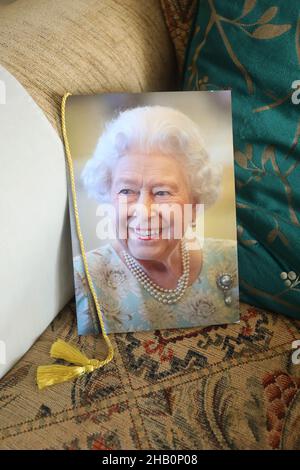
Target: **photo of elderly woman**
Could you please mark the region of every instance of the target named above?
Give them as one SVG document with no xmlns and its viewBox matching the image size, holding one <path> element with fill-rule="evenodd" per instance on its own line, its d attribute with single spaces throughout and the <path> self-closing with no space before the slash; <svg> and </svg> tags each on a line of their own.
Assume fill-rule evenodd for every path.
<svg viewBox="0 0 300 470">
<path fill-rule="evenodd" d="M 173 328 L 182 328 L 239 322 L 237 253 L 230 97 L 230 91 L 215 92 L 182 92 L 131 94 L 110 94 L 69 97 L 66 110 L 66 126 L 73 160 L 80 220 L 89 271 L 102 313 L 106 332 L 111 333 Z M 73 208 L 70 199 L 70 207 L 76 304 L 79 334 L 93 334 L 100 332 L 100 324 L 88 284 L 74 224 Z M 212 142 L 209 149 L 205 144 L 206 137 Z"/>
</svg>

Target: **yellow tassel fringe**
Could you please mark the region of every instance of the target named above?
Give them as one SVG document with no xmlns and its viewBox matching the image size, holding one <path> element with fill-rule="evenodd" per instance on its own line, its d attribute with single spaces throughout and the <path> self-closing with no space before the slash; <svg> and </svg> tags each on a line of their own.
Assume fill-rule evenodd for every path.
<svg viewBox="0 0 300 470">
<path fill-rule="evenodd" d="M 39 389 L 42 389 L 48 386 L 70 380 L 77 377 L 82 374 L 92 372 L 110 362 L 113 357 L 112 351 L 105 360 L 101 361 L 94 359 L 90 359 L 74 346 L 59 339 L 51 346 L 50 354 L 52 358 L 56 358 L 63 359 L 75 365 L 76 366 L 54 365 L 39 366 L 37 370 L 37 381 Z"/>
<path fill-rule="evenodd" d="M 37 382 L 39 389 L 52 385 L 73 379 L 85 373 L 89 373 L 107 364 L 113 359 L 114 353 L 112 345 L 106 333 L 101 310 L 89 271 L 80 224 L 76 192 L 73 164 L 66 130 L 65 117 L 65 112 L 66 100 L 72 94 L 66 93 L 62 100 L 61 111 L 62 129 L 69 172 L 71 187 L 76 228 L 78 238 L 86 276 L 100 322 L 102 333 L 108 348 L 108 353 L 106 359 L 100 361 L 96 359 L 90 359 L 81 352 L 78 348 L 59 339 L 52 345 L 50 352 L 51 357 L 66 360 L 76 366 L 54 365 L 39 366 L 37 369 Z"/>
<path fill-rule="evenodd" d="M 75 366 L 53 365 L 47 366 L 39 366 L 37 370 L 37 378 L 38 388 L 42 389 L 48 386 L 71 380 L 87 372 L 85 367 Z"/>
</svg>

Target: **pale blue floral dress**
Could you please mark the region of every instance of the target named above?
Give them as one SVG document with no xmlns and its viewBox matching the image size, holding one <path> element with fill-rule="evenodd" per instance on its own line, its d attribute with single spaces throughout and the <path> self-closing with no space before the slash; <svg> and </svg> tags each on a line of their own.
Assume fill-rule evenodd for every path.
<svg viewBox="0 0 300 470">
<path fill-rule="evenodd" d="M 184 295 L 178 303 L 167 305 L 163 304 L 152 297 L 136 279 L 109 243 L 86 254 L 90 273 L 101 308 L 106 332 L 111 333 L 174 328 L 181 328 L 219 324 L 233 323 L 239 321 L 239 301 L 237 255 L 237 245 L 235 241 L 229 240 L 206 238 L 203 249 L 203 263 L 201 272 L 193 284 L 188 287 Z M 76 302 L 78 325 L 78 333 L 82 335 L 99 333 L 101 330 L 99 321 L 87 283 L 81 255 L 74 258 L 74 270 Z M 232 301 L 231 305 L 225 305 L 223 292 L 216 284 L 217 275 L 226 272 L 232 275 L 233 281 L 233 286 L 231 290 Z"/>
</svg>

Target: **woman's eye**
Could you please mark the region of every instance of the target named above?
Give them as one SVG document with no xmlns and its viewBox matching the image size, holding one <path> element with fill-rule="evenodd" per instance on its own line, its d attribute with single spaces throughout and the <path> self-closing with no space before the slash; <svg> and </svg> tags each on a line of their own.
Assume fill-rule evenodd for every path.
<svg viewBox="0 0 300 470">
<path fill-rule="evenodd" d="M 121 189 L 118 194 L 128 195 L 130 194 L 134 194 L 134 191 L 130 189 Z"/>
<path fill-rule="evenodd" d="M 157 196 L 166 196 L 171 194 L 169 191 L 165 190 L 160 190 L 162 191 L 158 191 L 154 194 Z"/>
</svg>

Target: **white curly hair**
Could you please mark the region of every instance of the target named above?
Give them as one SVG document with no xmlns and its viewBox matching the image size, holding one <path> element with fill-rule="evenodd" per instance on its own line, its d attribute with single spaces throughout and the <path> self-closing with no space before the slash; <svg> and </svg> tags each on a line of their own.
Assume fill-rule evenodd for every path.
<svg viewBox="0 0 300 470">
<path fill-rule="evenodd" d="M 176 109 L 165 106 L 154 105 L 131 108 L 118 113 L 117 117 L 107 123 L 103 132 L 99 139 L 92 157 L 86 164 L 81 175 L 81 179 L 89 197 L 93 198 L 100 202 L 109 201 L 109 196 L 112 179 L 112 175 L 118 159 L 132 151 L 140 151 L 144 154 L 150 154 L 154 152 L 159 152 L 166 155 L 170 155 L 180 160 L 186 169 L 189 180 L 193 201 L 198 204 L 204 204 L 206 208 L 214 204 L 219 195 L 221 179 L 221 165 L 213 162 L 205 148 L 199 127 L 188 116 Z"/>
</svg>

